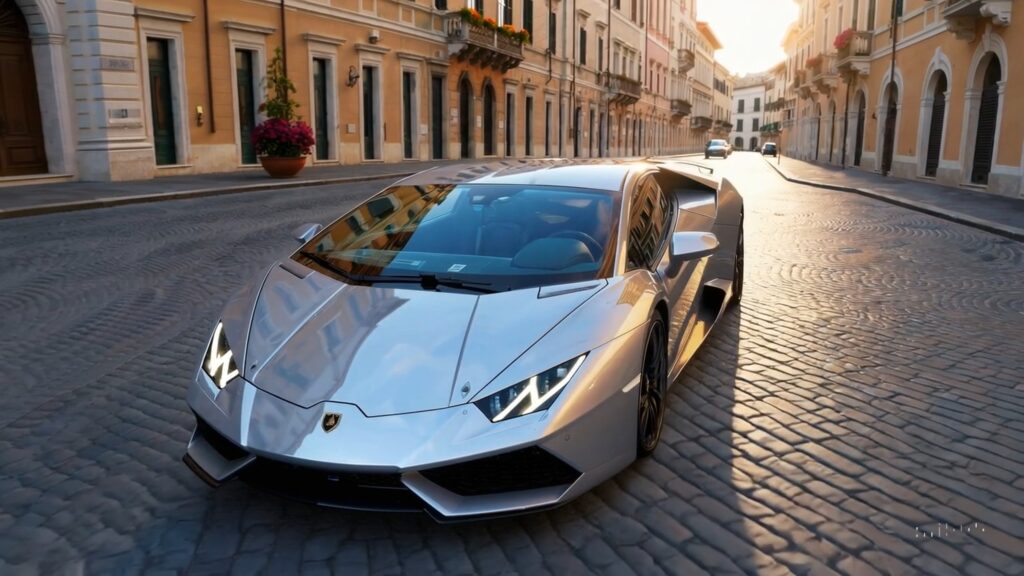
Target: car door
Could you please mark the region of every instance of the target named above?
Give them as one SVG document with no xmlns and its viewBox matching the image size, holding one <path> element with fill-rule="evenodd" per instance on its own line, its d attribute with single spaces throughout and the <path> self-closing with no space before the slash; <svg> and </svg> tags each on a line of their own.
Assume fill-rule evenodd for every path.
<svg viewBox="0 0 1024 576">
<path fill-rule="evenodd" d="M 666 249 L 658 257 L 655 272 L 664 289 L 669 305 L 668 334 L 668 350 L 670 365 L 670 376 L 674 376 L 681 362 L 684 345 L 692 331 L 697 320 L 695 305 L 699 298 L 703 274 L 708 258 L 673 263 L 670 257 L 670 251 Z M 665 190 L 655 176 L 648 176 L 647 190 L 666 211 L 665 225 L 667 229 L 662 232 L 666 239 L 666 247 L 672 233 L 686 231 L 711 231 L 714 219 L 698 210 L 684 210 L 674 192 Z M 665 182 L 672 180 L 666 177 Z"/>
</svg>

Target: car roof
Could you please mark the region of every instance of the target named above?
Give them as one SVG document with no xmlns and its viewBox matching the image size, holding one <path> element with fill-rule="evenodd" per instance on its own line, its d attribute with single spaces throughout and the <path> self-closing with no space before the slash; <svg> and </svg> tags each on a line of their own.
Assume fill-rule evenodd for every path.
<svg viewBox="0 0 1024 576">
<path fill-rule="evenodd" d="M 629 174 L 659 168 L 660 164 L 641 159 L 609 159 L 589 160 L 543 159 L 513 160 L 509 159 L 476 164 L 462 163 L 441 166 L 418 173 L 403 180 L 399 184 L 409 185 L 464 184 L 468 183 L 533 185 L 574 187 L 615 192 L 620 192 Z"/>
</svg>

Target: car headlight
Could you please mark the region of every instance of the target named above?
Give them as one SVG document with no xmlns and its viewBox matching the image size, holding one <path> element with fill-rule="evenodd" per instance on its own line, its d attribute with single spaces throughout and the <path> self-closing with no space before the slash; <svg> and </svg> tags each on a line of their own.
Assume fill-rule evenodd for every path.
<svg viewBox="0 0 1024 576">
<path fill-rule="evenodd" d="M 219 321 L 215 329 L 202 364 L 203 371 L 221 390 L 234 378 L 239 375 L 238 369 L 224 331 L 223 322 Z"/>
<path fill-rule="evenodd" d="M 532 377 L 475 402 L 477 406 L 493 423 L 547 409 L 576 373 L 586 357 L 586 353 L 573 359 L 544 371 Z"/>
</svg>

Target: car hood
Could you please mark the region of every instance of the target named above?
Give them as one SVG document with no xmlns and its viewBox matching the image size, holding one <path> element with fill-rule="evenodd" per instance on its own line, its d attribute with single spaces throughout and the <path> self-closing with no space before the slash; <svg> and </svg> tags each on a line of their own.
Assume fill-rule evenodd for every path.
<svg viewBox="0 0 1024 576">
<path fill-rule="evenodd" d="M 244 360 L 244 376 L 260 389 L 305 408 L 326 401 L 355 404 L 369 417 L 437 409 L 466 402 L 533 344 L 607 283 L 598 281 L 561 291 L 550 288 L 532 288 L 484 295 L 349 285 L 312 271 L 298 270 L 293 262 L 272 268 L 255 303 Z"/>
</svg>

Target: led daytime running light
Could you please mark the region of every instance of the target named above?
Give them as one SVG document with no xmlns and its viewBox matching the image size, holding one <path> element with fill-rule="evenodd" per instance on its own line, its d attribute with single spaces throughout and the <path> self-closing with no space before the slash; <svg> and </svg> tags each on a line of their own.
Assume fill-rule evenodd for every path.
<svg viewBox="0 0 1024 576">
<path fill-rule="evenodd" d="M 228 345 L 227 340 L 223 333 L 223 323 L 218 321 L 204 363 L 204 371 L 221 390 L 234 378 L 238 376 L 239 372 L 233 358 L 233 354 Z"/>
<path fill-rule="evenodd" d="M 537 383 L 538 375 L 531 377 L 524 388 L 511 403 L 493 417 L 492 422 L 500 422 L 516 412 L 520 405 L 525 402 L 529 402 L 528 406 L 514 415 L 523 415 L 532 413 L 558 394 L 570 381 L 584 361 L 586 354 L 578 357 L 563 377 L 542 396 L 539 391 Z"/>
</svg>

